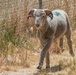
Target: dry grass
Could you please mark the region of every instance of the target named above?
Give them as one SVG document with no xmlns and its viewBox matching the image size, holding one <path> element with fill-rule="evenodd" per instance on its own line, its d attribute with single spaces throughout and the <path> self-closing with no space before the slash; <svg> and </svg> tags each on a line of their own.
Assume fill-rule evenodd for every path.
<svg viewBox="0 0 76 75">
<path fill-rule="evenodd" d="M 62 54 L 58 54 L 58 56 L 56 53 L 58 52 L 59 53 L 60 51 L 60 49 L 57 44 L 59 43 L 57 43 L 53 44 L 51 49 L 50 47 L 51 53 L 52 51 L 51 58 L 51 69 L 48 73 L 47 71 L 43 69 L 42 71 L 37 71 L 36 67 L 37 67 L 39 60 L 40 53 L 41 49 L 40 43 L 38 39 L 37 37 L 36 39 L 36 33 L 35 35 L 36 30 L 35 30 L 33 21 L 32 17 L 27 23 L 27 15 L 30 9 L 35 8 L 39 7 L 38 6 L 38 1 L 32 0 L 34 1 L 26 0 L 15 0 L 9 1 L 11 0 L 7 1 L 9 0 L 5 1 L 7 2 L 1 1 L 1 6 L 0 11 L 1 9 L 0 20 L 0 25 L 1 23 L 1 19 L 2 21 L 2 22 L 6 22 L 7 20 L 8 24 L 6 25 L 11 26 L 12 26 L 16 25 L 16 29 L 15 34 L 17 37 L 23 37 L 21 38 L 26 40 L 25 41 L 24 47 L 20 48 L 17 46 L 12 47 L 14 48 L 10 47 L 9 46 L 8 50 L 4 50 L 7 52 L 2 53 L 1 51 L 0 56 L 0 68 L 1 75 L 9 75 L 7 74 L 12 75 L 9 72 L 9 71 L 14 72 L 19 72 L 19 70 L 24 70 L 25 68 L 25 71 L 32 73 L 36 75 L 76 75 L 76 59 L 75 59 L 72 64 L 72 59 L 70 55 L 68 53 L 68 47 L 66 42 L 66 38 L 64 41 L 64 50 L 65 50 Z M 76 27 L 75 25 L 76 17 L 76 11 L 75 13 L 76 9 L 75 10 L 76 6 L 76 1 L 74 0 L 68 0 L 70 1 L 64 0 L 47 0 L 49 1 L 43 0 L 43 8 L 47 8 L 51 10 L 57 9 L 61 9 L 65 10 L 68 14 L 70 18 L 71 25 L 74 25 L 72 26 L 74 31 L 72 33 L 73 48 L 76 53 L 76 29 L 75 31 Z M 0 34 L 1 32 L 1 26 L 0 28 Z M 5 73 L 6 71 L 6 74 L 1 74 L 1 73 Z M 8 7 L 8 10 L 5 8 Z M 32 31 L 31 28 L 34 28 Z M 23 74 L 22 75 L 26 75 L 25 73 Z M 4 39 L 3 41 L 5 42 Z M 45 63 L 44 66 L 45 68 Z M 56 52 L 55 54 L 54 52 L 55 52 Z M 74 66 L 73 64 L 74 62 Z"/>
<path fill-rule="evenodd" d="M 34 48 L 27 48 L 29 49 L 33 49 L 32 51 L 28 50 L 27 51 L 24 47 L 23 49 L 17 48 L 14 50 L 14 54 L 12 56 L 13 60 L 12 62 L 8 61 L 3 55 L 0 59 L 1 60 L 0 67 L 0 72 L 5 74 L 2 75 L 6 75 L 11 73 L 8 71 L 11 71 L 13 73 L 14 72 L 18 73 L 17 72 L 19 73 L 20 70 L 23 70 L 25 73 L 27 70 L 28 74 L 29 72 L 33 75 L 76 75 L 76 56 L 74 61 L 73 58 L 70 56 L 67 45 L 65 43 L 65 51 L 62 53 L 61 54 L 51 53 L 50 58 L 51 56 L 50 60 L 51 64 L 51 68 L 48 70 L 44 69 L 45 67 L 45 63 L 44 63 L 43 70 L 39 71 L 35 68 L 37 67 L 39 61 L 40 51 L 41 47 L 39 50 L 39 45 L 41 43 L 38 43 L 39 41 L 36 43 L 36 40 L 34 39 L 29 40 L 35 45 Z M 76 31 L 72 33 L 73 37 L 72 36 L 73 43 L 73 47 L 76 54 L 75 48 L 76 50 L 75 39 Z M 37 48 L 36 44 L 38 45 L 38 46 Z M 27 53 L 27 57 L 26 55 Z M 25 72 L 24 70 L 25 68 Z"/>
</svg>

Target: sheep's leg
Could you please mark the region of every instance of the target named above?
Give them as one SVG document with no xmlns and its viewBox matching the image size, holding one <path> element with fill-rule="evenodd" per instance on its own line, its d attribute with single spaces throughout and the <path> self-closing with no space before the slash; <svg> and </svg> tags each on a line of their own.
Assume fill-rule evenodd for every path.
<svg viewBox="0 0 76 75">
<path fill-rule="evenodd" d="M 64 51 L 63 46 L 63 38 L 60 38 L 59 47 L 60 45 L 61 51 L 62 53 Z"/>
<path fill-rule="evenodd" d="M 66 34 L 67 41 L 69 48 L 69 52 L 73 57 L 74 55 L 74 54 L 72 46 L 71 34 L 71 31 L 68 31 Z"/>
<path fill-rule="evenodd" d="M 47 51 L 46 56 L 46 68 L 50 68 L 50 62 L 49 51 Z"/>
<path fill-rule="evenodd" d="M 50 56 L 49 51 L 47 51 L 46 56 L 46 68 L 50 68 L 50 60 L 49 56 L 49 54 Z M 41 39 L 41 43 L 42 47 L 44 47 L 44 43 Z"/>
<path fill-rule="evenodd" d="M 37 69 L 41 69 L 42 67 L 45 56 L 53 40 L 53 38 L 49 40 L 48 41 L 44 48 L 41 52 L 39 65 L 37 68 Z"/>
</svg>

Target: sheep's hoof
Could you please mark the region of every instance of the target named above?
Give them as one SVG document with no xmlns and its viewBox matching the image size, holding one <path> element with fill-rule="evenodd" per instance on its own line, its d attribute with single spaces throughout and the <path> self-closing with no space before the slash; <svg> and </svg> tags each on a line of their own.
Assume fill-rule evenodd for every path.
<svg viewBox="0 0 76 75">
<path fill-rule="evenodd" d="M 71 53 L 71 56 L 74 57 L 76 55 L 73 53 Z"/>
<path fill-rule="evenodd" d="M 50 69 L 50 66 L 46 66 L 46 69 Z"/>
<path fill-rule="evenodd" d="M 39 66 L 38 65 L 37 69 L 41 69 L 43 67 Z"/>
<path fill-rule="evenodd" d="M 51 69 L 49 65 L 47 68 L 46 66 L 46 71 L 48 71 L 48 73 Z"/>
<path fill-rule="evenodd" d="M 74 57 L 75 56 L 74 52 L 70 52 L 71 56 Z"/>
</svg>

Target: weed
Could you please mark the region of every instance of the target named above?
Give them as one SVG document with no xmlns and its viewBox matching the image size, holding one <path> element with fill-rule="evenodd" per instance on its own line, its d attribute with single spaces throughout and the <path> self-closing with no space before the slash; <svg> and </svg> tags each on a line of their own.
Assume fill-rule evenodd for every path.
<svg viewBox="0 0 76 75">
<path fill-rule="evenodd" d="M 18 46 L 19 47 L 23 47 L 24 46 L 24 42 L 23 38 L 19 37 L 21 36 L 16 36 L 15 33 L 16 29 L 16 25 L 11 25 L 9 26 L 7 21 L 2 21 L 4 22 L 0 23 L 1 32 L 0 33 L 0 51 L 4 53 L 4 52 L 7 53 L 8 53 L 9 48 L 13 49 L 13 48 Z"/>
</svg>

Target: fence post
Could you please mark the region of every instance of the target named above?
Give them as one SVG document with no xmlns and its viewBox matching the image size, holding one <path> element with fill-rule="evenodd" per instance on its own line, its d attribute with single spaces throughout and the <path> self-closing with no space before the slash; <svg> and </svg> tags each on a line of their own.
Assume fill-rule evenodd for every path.
<svg viewBox="0 0 76 75">
<path fill-rule="evenodd" d="M 39 9 L 42 9 L 42 0 L 39 0 Z"/>
</svg>

